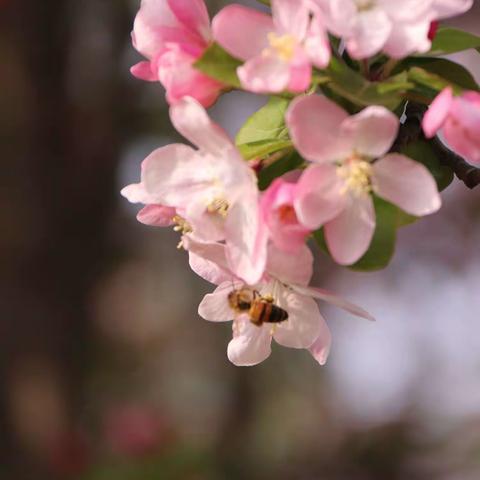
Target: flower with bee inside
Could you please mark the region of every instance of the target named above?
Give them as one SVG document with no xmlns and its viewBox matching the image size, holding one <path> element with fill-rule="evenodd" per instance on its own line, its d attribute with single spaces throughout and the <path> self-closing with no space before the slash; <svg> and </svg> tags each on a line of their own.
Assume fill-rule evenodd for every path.
<svg viewBox="0 0 480 480">
<path fill-rule="evenodd" d="M 373 317 L 361 308 L 329 292 L 308 286 L 313 272 L 313 257 L 308 247 L 304 246 L 295 257 L 285 255 L 273 245 L 269 245 L 266 272 L 260 281 L 253 285 L 249 285 L 235 277 L 228 267 L 223 244 L 198 242 L 188 238 L 185 246 L 189 252 L 191 268 L 199 275 L 217 286 L 214 292 L 205 296 L 199 307 L 199 313 L 202 318 L 215 322 L 233 321 L 233 337 L 228 346 L 227 353 L 231 362 L 239 366 L 251 366 L 259 363 L 270 356 L 272 339 L 282 346 L 299 349 L 308 349 L 320 364 L 325 364 L 331 347 L 331 334 L 315 300 L 323 300 L 362 318 L 373 320 Z M 272 308 L 264 309 L 267 304 Z"/>
</svg>

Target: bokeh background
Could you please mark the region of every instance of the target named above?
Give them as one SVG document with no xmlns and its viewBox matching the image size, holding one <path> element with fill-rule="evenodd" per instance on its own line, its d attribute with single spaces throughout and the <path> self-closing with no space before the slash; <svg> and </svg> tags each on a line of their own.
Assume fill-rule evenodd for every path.
<svg viewBox="0 0 480 480">
<path fill-rule="evenodd" d="M 246 480 L 478 480 L 480 476 L 480 191 L 471 192 L 457 182 L 445 192 L 443 212 L 402 230 L 393 264 L 381 273 L 361 274 L 343 270 L 322 257 L 318 259 L 316 284 L 336 291 L 368 308 L 379 320 L 372 325 L 322 305 L 322 310 L 334 333 L 334 346 L 328 365 L 321 369 L 306 352 L 276 348 L 266 363 L 246 370 L 229 365 L 225 353 L 231 326 L 204 323 L 196 313 L 198 303 L 211 287 L 188 270 L 185 252 L 176 249 L 179 237 L 172 231 L 144 227 L 135 221 L 136 208 L 119 196 L 121 187 L 138 179 L 141 160 L 155 148 L 180 139 L 169 124 L 162 86 L 132 79 L 128 68 L 140 58 L 131 46 L 129 34 L 139 2 L 123 0 L 0 0 L 0 137 L 2 174 L 0 178 L 0 478 L 7 480 Z M 232 134 L 266 99 L 232 92 L 221 99 L 211 113 Z M 453 23 L 480 34 L 480 4 Z M 475 51 L 456 56 L 480 77 L 480 56 Z M 212 14 L 221 7 L 222 1 L 206 1 Z"/>
</svg>

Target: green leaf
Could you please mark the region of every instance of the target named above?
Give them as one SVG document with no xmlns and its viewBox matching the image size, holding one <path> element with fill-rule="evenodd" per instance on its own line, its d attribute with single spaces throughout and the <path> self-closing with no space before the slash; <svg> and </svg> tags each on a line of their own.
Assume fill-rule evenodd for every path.
<svg viewBox="0 0 480 480">
<path fill-rule="evenodd" d="M 252 115 L 241 128 L 236 137 L 236 143 L 239 147 L 244 144 L 248 144 L 261 141 L 283 139 L 287 138 L 287 130 L 285 124 L 285 113 L 291 100 L 280 97 L 271 97 L 266 105 Z"/>
<path fill-rule="evenodd" d="M 194 67 L 210 77 L 219 81 L 230 87 L 240 88 L 240 82 L 237 75 L 237 68 L 242 65 L 241 61 L 233 57 L 221 47 L 218 44 L 214 43 L 209 46 L 200 59 L 199 59 L 194 63 Z"/>
<path fill-rule="evenodd" d="M 295 151 L 286 155 L 272 164 L 260 171 L 258 175 L 258 185 L 260 190 L 264 190 L 277 178 L 288 172 L 300 168 L 304 163 L 304 159 Z"/>
<path fill-rule="evenodd" d="M 259 2 L 264 4 L 268 6 L 270 6 L 271 3 L 270 0 L 258 0 Z"/>
<path fill-rule="evenodd" d="M 417 84 L 422 88 L 422 94 L 426 95 L 427 91 L 431 92 L 430 97 L 435 97 L 438 92 L 442 91 L 445 87 L 451 86 L 456 94 L 461 94 L 465 89 L 459 85 L 447 80 L 439 75 L 431 73 L 424 69 L 419 67 L 413 67 L 408 72 L 408 78 Z"/>
<path fill-rule="evenodd" d="M 415 67 L 419 67 L 428 72 L 434 74 L 459 87 L 470 90 L 479 90 L 480 88 L 473 76 L 465 67 L 455 62 L 443 58 L 421 57 L 410 57 L 399 64 L 395 71 L 399 71 Z"/>
<path fill-rule="evenodd" d="M 441 27 L 438 31 L 432 43 L 431 49 L 428 53 L 428 55 L 437 56 L 455 53 L 469 49 L 480 49 L 480 37 L 465 31 L 459 29 L 448 27 Z"/>
<path fill-rule="evenodd" d="M 292 142 L 289 140 L 262 140 L 255 142 L 247 143 L 237 146 L 245 159 L 248 160 L 255 158 L 263 158 L 273 153 L 275 153 L 286 148 L 292 147 Z"/>
<path fill-rule="evenodd" d="M 428 169 L 435 179 L 439 190 L 442 191 L 450 185 L 454 177 L 453 171 L 448 167 L 440 163 L 431 146 L 425 141 L 416 141 L 403 148 L 401 153 L 423 164 Z"/>
<path fill-rule="evenodd" d="M 405 73 L 394 76 L 383 82 L 369 82 L 362 76 L 350 68 L 343 62 L 336 58 L 333 58 L 326 72 L 330 77 L 331 81 L 327 87 L 334 92 L 342 96 L 356 105 L 362 107 L 372 105 L 382 105 L 391 110 L 395 110 L 400 105 L 403 100 L 402 94 L 414 87 Z"/>
</svg>

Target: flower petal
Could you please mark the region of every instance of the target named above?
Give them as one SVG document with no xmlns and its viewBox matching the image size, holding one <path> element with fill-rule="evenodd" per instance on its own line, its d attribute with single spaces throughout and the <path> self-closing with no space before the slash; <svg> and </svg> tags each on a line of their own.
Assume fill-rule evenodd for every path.
<svg viewBox="0 0 480 480">
<path fill-rule="evenodd" d="M 306 34 L 309 21 L 309 10 L 306 4 L 303 0 L 272 0 L 272 12 L 275 25 L 277 31 L 282 34 L 289 34 L 295 37 L 297 40 L 302 41 Z"/>
<path fill-rule="evenodd" d="M 235 320 L 233 326 L 234 335 L 228 346 L 227 353 L 229 360 L 234 364 L 238 366 L 252 366 L 262 362 L 269 357 L 271 350 L 271 340 L 270 327 L 265 325 L 260 327 L 253 325 L 245 314 Z"/>
<path fill-rule="evenodd" d="M 155 203 L 156 199 L 155 197 L 151 195 L 147 192 L 143 183 L 139 183 L 137 184 L 132 184 L 125 187 L 121 190 L 121 195 L 127 199 L 131 203 L 139 203 L 148 204 Z"/>
<path fill-rule="evenodd" d="M 318 68 L 325 68 L 329 64 L 331 57 L 331 49 L 329 39 L 319 12 L 313 13 L 313 15 L 308 33 L 304 43 L 304 49 L 311 62 Z"/>
<path fill-rule="evenodd" d="M 330 252 L 335 261 L 342 265 L 349 265 L 354 263 L 360 259 L 367 250 L 373 237 L 376 225 L 374 205 L 370 195 L 366 194 L 350 199 L 348 206 L 334 219 L 325 225 L 325 238 Z"/>
<path fill-rule="evenodd" d="M 167 91 L 167 100 L 170 105 L 177 103 L 185 97 L 192 97 L 205 107 L 209 107 L 217 100 L 223 85 L 194 68 L 193 63 L 197 58 L 185 52 L 176 46 L 171 46 L 168 51 L 161 56 L 158 62 L 158 78 Z"/>
<path fill-rule="evenodd" d="M 356 59 L 362 59 L 370 57 L 379 52 L 385 44 L 390 34 L 392 27 L 392 23 L 382 8 L 375 8 L 358 14 L 352 30 L 347 39 L 347 50 L 352 57 Z"/>
<path fill-rule="evenodd" d="M 298 47 L 298 52 L 295 57 L 294 61 L 290 62 L 289 69 L 289 77 L 288 90 L 292 92 L 296 92 L 300 93 L 306 91 L 310 86 L 312 75 L 312 67 L 309 59 L 303 51 Z"/>
<path fill-rule="evenodd" d="M 431 22 L 428 16 L 416 22 L 402 22 L 398 23 L 394 22 L 391 34 L 383 50 L 393 58 L 400 59 L 405 57 L 414 53 L 425 53 L 431 48 L 431 42 L 428 37 Z"/>
<path fill-rule="evenodd" d="M 228 213 L 225 226 L 226 232 L 227 256 L 228 262 L 231 269 L 236 275 L 250 285 L 256 284 L 264 274 L 267 257 L 267 251 L 268 231 L 260 221 L 260 214 L 258 204 L 258 195 L 252 194 L 247 194 L 244 199 L 234 204 L 230 209 Z"/>
<path fill-rule="evenodd" d="M 359 113 L 348 118 L 342 124 L 342 133 L 352 139 L 355 151 L 368 157 L 377 158 L 387 153 L 395 140 L 399 129 L 399 121 L 396 115 L 385 108 L 380 106 L 371 106 L 366 108 Z"/>
<path fill-rule="evenodd" d="M 144 207 L 137 215 L 137 220 L 141 223 L 149 226 L 164 227 L 172 226 L 174 223 L 173 218 L 176 214 L 176 210 L 173 208 L 160 205 L 152 204 Z"/>
<path fill-rule="evenodd" d="M 238 68 L 237 73 L 242 85 L 245 89 L 255 93 L 278 93 L 288 89 L 290 81 L 290 65 L 276 55 L 269 54 L 267 55 L 259 55 L 249 60 L 242 66 Z"/>
<path fill-rule="evenodd" d="M 179 21 L 190 31 L 196 32 L 207 42 L 211 40 L 210 21 L 207 9 L 204 0 L 167 0 L 170 8 Z"/>
<path fill-rule="evenodd" d="M 286 121 L 294 144 L 303 157 L 313 162 L 331 162 L 346 157 L 352 150 L 351 145 L 344 139 L 339 139 L 339 133 L 342 122 L 348 118 L 348 113 L 331 100 L 319 95 L 314 95 L 303 97 L 299 97 L 292 102 L 286 114 Z"/>
<path fill-rule="evenodd" d="M 287 311 L 289 316 L 287 320 L 281 323 L 275 325 L 273 335 L 276 342 L 284 346 L 292 348 L 308 348 L 315 342 L 319 335 L 321 330 L 321 322 L 324 321 L 319 311 L 318 306 L 312 298 L 301 295 L 282 285 L 277 283 L 277 293 L 274 297 L 277 305 Z"/>
<path fill-rule="evenodd" d="M 345 207 L 345 197 L 342 193 L 343 181 L 337 174 L 337 166 L 327 164 L 325 165 L 315 165 L 310 167 L 305 170 L 297 184 L 297 192 L 294 204 L 295 209 L 299 222 L 306 227 L 313 230 L 318 228 L 338 215 Z"/>
<path fill-rule="evenodd" d="M 228 296 L 231 291 L 235 289 L 232 282 L 225 282 L 218 286 L 213 293 L 205 295 L 205 296 L 199 306 L 198 311 L 199 315 L 204 319 L 208 321 L 219 322 L 223 322 L 233 320 L 235 315 L 233 310 L 230 307 L 228 300 Z"/>
<path fill-rule="evenodd" d="M 204 190 L 206 181 L 208 181 L 207 172 L 202 170 L 203 163 L 202 158 L 190 147 L 180 144 L 171 144 L 154 151 L 142 164 L 142 182 L 145 186 L 147 193 L 160 200 L 156 202 L 170 206 L 179 207 L 188 204 L 193 196 L 201 194 Z"/>
<path fill-rule="evenodd" d="M 443 132 L 449 147 L 457 153 L 465 158 L 470 162 L 476 164 L 480 163 L 480 141 L 479 137 L 473 136 L 471 135 L 469 130 L 461 127 L 459 129 L 459 124 L 449 117 L 444 125 Z"/>
<path fill-rule="evenodd" d="M 206 280 L 214 284 L 219 285 L 224 282 L 231 281 L 236 278 L 228 267 L 226 256 L 225 245 L 218 243 L 210 243 L 198 241 L 190 235 L 183 236 L 183 246 L 189 253 L 189 262 L 190 266 L 195 273 Z"/>
<path fill-rule="evenodd" d="M 205 202 L 200 194 L 198 201 L 192 201 L 187 204 L 184 214 L 184 217 L 191 227 L 195 238 L 204 242 L 215 242 L 225 240 L 225 219 L 220 215 L 209 212 Z M 205 187 L 205 194 L 208 195 L 209 190 Z"/>
<path fill-rule="evenodd" d="M 196 31 L 187 29 L 180 21 L 172 11 L 166 0 L 142 0 L 141 7 L 135 19 L 132 37 L 134 46 L 137 50 L 147 58 L 152 59 L 164 51 L 166 44 L 170 42 L 200 45 L 205 45 L 205 41 Z"/>
<path fill-rule="evenodd" d="M 296 284 L 290 284 L 291 288 L 305 296 L 309 296 L 328 303 L 346 311 L 351 314 L 371 321 L 375 321 L 374 317 L 362 308 L 329 291 L 314 287 L 307 287 Z"/>
<path fill-rule="evenodd" d="M 287 255 L 283 252 L 271 244 L 268 249 L 267 271 L 269 275 L 279 280 L 283 283 L 289 284 L 308 285 L 313 274 L 313 256 L 309 248 L 305 245 L 294 255 Z"/>
<path fill-rule="evenodd" d="M 373 164 L 373 179 L 375 192 L 381 197 L 397 205 L 411 215 L 420 216 L 431 214 L 439 210 L 441 206 L 441 200 L 436 183 L 432 175 L 424 165 L 411 159 L 399 154 L 390 154 Z"/>
<path fill-rule="evenodd" d="M 200 149 L 213 155 L 222 155 L 226 150 L 234 148 L 232 142 L 222 128 L 212 121 L 203 107 L 194 98 L 185 97 L 170 108 L 170 117 L 173 124 L 177 131 Z"/>
<path fill-rule="evenodd" d="M 226 50 L 232 55 L 243 60 L 247 60 L 260 54 L 263 50 L 269 46 L 268 38 L 268 34 L 275 31 L 275 28 L 271 17 L 254 9 L 235 4 L 223 8 L 214 18 L 212 22 L 213 35 L 216 41 Z"/>
<path fill-rule="evenodd" d="M 472 8 L 473 4 L 473 0 L 434 0 L 434 4 L 433 7 L 435 11 L 435 18 L 440 19 L 458 15 L 467 11 Z"/>
<path fill-rule="evenodd" d="M 423 130 L 427 138 L 431 138 L 435 136 L 437 132 L 441 129 L 447 118 L 451 107 L 453 103 L 453 91 L 451 87 L 446 87 L 434 100 L 425 114 L 422 123 Z"/>
<path fill-rule="evenodd" d="M 152 70 L 152 63 L 149 61 L 142 61 L 131 67 L 130 71 L 132 75 L 141 80 L 149 81 L 151 82 L 158 81 L 158 73 Z"/>
<path fill-rule="evenodd" d="M 318 337 L 314 344 L 308 349 L 317 362 L 322 366 L 326 364 L 330 352 L 332 341 L 332 336 L 329 328 L 324 319 L 322 317 L 322 321 L 320 323 L 321 329 Z"/>
<path fill-rule="evenodd" d="M 304 246 L 306 237 L 310 234 L 309 230 L 299 224 L 295 211 L 292 204 L 295 197 L 296 185 L 281 178 L 277 178 L 263 194 L 260 202 L 260 206 L 262 218 L 269 230 L 269 235 L 273 243 L 281 250 L 287 253 L 294 254 Z"/>
</svg>

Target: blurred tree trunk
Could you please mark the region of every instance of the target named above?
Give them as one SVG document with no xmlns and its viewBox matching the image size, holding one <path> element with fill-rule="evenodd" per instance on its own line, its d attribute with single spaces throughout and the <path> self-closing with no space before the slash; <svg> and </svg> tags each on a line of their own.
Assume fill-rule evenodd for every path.
<svg viewBox="0 0 480 480">
<path fill-rule="evenodd" d="M 7 233 L 1 244 L 0 262 L 3 266 L 0 281 L 4 296 L 0 305 L 2 314 L 0 355 L 2 368 L 1 429 L 2 465 L 11 464 L 16 470 L 15 478 L 42 479 L 41 460 L 37 464 L 19 437 L 17 416 L 24 413 L 11 390 L 18 382 L 18 372 L 24 371 L 26 365 L 50 365 L 52 377 L 63 397 L 67 429 L 73 412 L 82 402 L 82 376 L 87 363 L 85 357 L 90 325 L 88 303 L 89 295 L 98 275 L 108 266 L 114 247 L 108 233 L 108 219 L 112 214 L 115 198 L 114 178 L 120 147 L 118 132 L 128 129 L 125 114 L 130 96 L 125 94 L 125 86 L 119 76 L 121 55 L 128 39 L 130 20 L 126 5 L 120 1 L 20 0 L 3 5 L 1 28 L 8 30 L 7 40 L 16 60 L 6 75 L 23 80 L 21 92 L 1 88 L 0 101 L 8 103 L 8 95 L 23 97 L 12 104 L 12 116 L 15 109 L 24 108 L 22 130 L 5 139 L 4 165 L 8 164 L 8 189 L 16 192 L 1 199 L 4 209 L 7 200 L 11 214 L 1 216 L 2 226 Z M 93 10 L 105 19 L 104 45 L 83 51 L 83 41 L 88 46 L 89 24 L 81 25 L 80 8 Z M 82 97 L 82 88 L 72 95 L 72 82 L 77 76 L 86 77 L 94 77 L 87 98 Z M 89 71 L 92 55 L 104 55 L 110 51 L 112 59 L 99 58 L 95 61 L 104 68 L 102 72 Z M 31 415 L 34 422 L 43 415 L 40 411 Z M 54 437 L 56 432 L 46 432 L 46 438 Z M 118 99 L 125 103 L 119 111 Z M 83 31 L 75 41 L 74 33 Z M 44 471 L 44 478 L 53 478 Z"/>
</svg>

